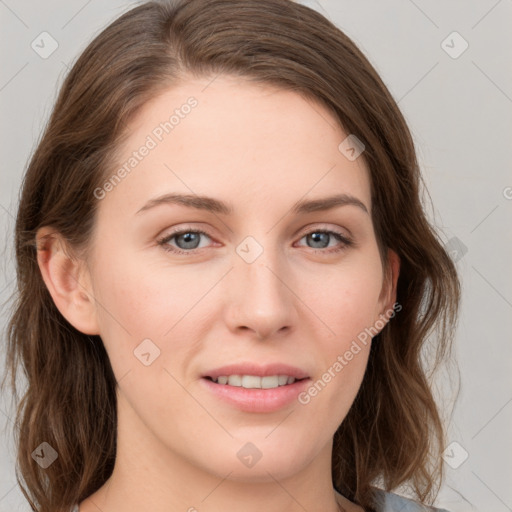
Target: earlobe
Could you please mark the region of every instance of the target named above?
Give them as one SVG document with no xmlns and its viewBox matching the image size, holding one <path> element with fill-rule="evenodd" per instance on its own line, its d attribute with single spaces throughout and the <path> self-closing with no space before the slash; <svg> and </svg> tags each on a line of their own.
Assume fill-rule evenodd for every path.
<svg viewBox="0 0 512 512">
<path fill-rule="evenodd" d="M 94 335 L 99 334 L 96 312 L 96 304 L 91 291 L 91 281 L 85 263 L 74 256 L 67 246 L 62 236 L 50 227 L 47 226 L 39 229 L 36 236 L 37 254 L 37 260 L 43 280 L 57 308 L 67 321 L 77 329 L 85 334 Z"/>
</svg>

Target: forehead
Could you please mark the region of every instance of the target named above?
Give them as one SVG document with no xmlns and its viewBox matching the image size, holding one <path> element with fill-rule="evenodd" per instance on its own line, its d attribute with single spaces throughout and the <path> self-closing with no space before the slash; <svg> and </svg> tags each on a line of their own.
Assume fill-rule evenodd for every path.
<svg viewBox="0 0 512 512">
<path fill-rule="evenodd" d="M 167 90 L 144 105 L 129 127 L 128 137 L 120 149 L 117 164 L 107 176 L 113 183 L 100 207 L 125 215 L 138 210 L 150 198 L 170 191 L 218 197 L 233 205 L 235 213 L 249 207 L 271 209 L 273 205 L 293 204 L 305 196 L 313 198 L 340 193 L 355 195 L 371 209 L 369 178 L 363 158 L 349 160 L 339 146 L 347 138 L 334 115 L 319 103 L 293 92 L 265 84 L 257 84 L 238 77 L 220 75 L 213 79 L 189 79 Z"/>
</svg>

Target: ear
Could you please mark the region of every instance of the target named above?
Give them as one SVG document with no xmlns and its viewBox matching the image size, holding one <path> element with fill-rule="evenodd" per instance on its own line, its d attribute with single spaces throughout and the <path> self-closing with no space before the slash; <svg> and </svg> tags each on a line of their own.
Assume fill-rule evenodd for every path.
<svg viewBox="0 0 512 512">
<path fill-rule="evenodd" d="M 78 330 L 85 334 L 92 335 L 99 334 L 96 312 L 96 303 L 92 294 L 90 276 L 85 262 L 74 256 L 68 247 L 62 235 L 50 227 L 46 226 L 37 231 L 36 237 L 37 253 L 37 260 L 43 279 L 56 306 L 65 319 Z"/>
<path fill-rule="evenodd" d="M 400 269 L 400 259 L 396 252 L 388 248 L 388 262 L 383 281 L 383 285 L 379 299 L 379 319 L 383 319 L 387 323 L 390 314 L 395 311 L 393 306 L 396 302 L 397 289 L 397 285 Z M 401 308 L 396 311 L 400 311 Z"/>
</svg>

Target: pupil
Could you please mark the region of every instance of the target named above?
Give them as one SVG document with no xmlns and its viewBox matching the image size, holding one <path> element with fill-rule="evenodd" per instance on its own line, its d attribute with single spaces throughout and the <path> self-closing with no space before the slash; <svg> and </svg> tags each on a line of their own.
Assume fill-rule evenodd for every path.
<svg viewBox="0 0 512 512">
<path fill-rule="evenodd" d="M 196 246 L 199 236 L 199 233 L 185 233 L 185 234 L 178 236 L 178 241 L 181 237 L 184 240 L 186 247 L 183 248 L 197 248 L 194 246 L 194 242 L 196 242 Z M 193 240 L 195 236 L 196 240 Z"/>
<path fill-rule="evenodd" d="M 326 247 L 328 244 L 329 233 L 313 233 L 309 235 L 312 237 L 314 243 L 321 243 L 321 247 Z M 322 244 L 322 238 L 325 243 L 326 244 Z"/>
</svg>

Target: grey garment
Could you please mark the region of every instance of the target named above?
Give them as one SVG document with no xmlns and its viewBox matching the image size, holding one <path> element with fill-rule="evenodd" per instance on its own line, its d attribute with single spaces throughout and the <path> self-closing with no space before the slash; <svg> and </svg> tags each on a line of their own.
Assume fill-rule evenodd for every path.
<svg viewBox="0 0 512 512">
<path fill-rule="evenodd" d="M 448 510 L 425 505 L 419 502 L 399 495 L 391 492 L 387 492 L 381 489 L 375 488 L 377 499 L 376 511 L 379 512 L 450 512 Z"/>
<path fill-rule="evenodd" d="M 377 504 L 376 511 L 379 512 L 449 512 L 447 510 L 424 505 L 419 502 L 401 496 L 394 493 L 375 488 L 377 496 Z M 79 508 L 77 503 L 70 512 L 79 512 Z"/>
</svg>

